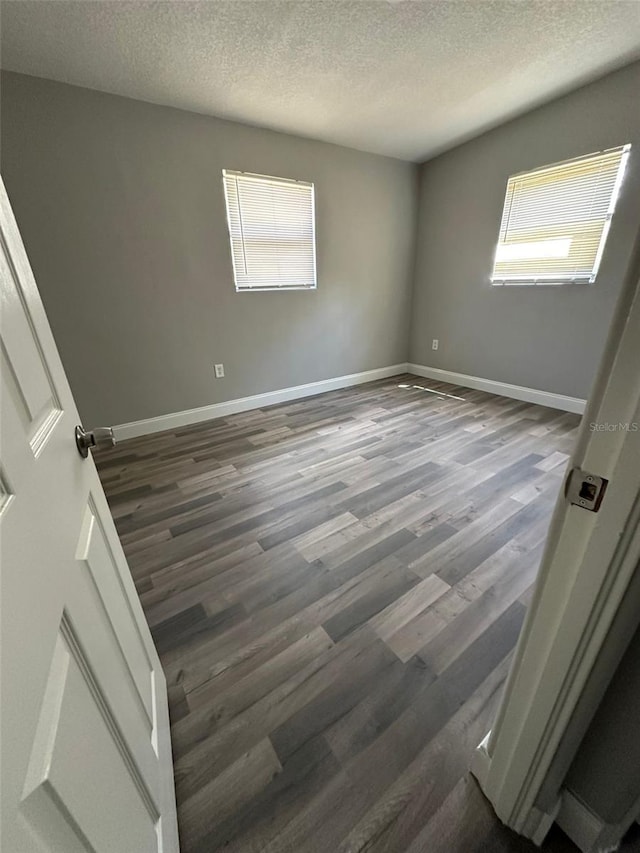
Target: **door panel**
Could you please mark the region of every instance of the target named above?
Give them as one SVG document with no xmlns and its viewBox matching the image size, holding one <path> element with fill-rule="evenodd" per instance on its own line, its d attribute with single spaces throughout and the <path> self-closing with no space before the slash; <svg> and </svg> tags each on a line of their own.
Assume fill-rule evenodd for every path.
<svg viewBox="0 0 640 853">
<path fill-rule="evenodd" d="M 3 251 L 0 255 L 0 273 L 3 282 L 2 303 L 3 326 L 2 337 L 3 354 L 6 360 L 17 412 L 21 417 L 24 434 L 35 456 L 41 450 L 61 414 L 59 398 L 38 341 L 25 300 L 26 296 L 20 285 L 18 275 L 7 246 L 3 245 Z"/>
<path fill-rule="evenodd" d="M 81 850 L 128 850 L 152 853 L 158 849 L 156 826 L 159 815 L 133 766 L 132 758 L 118 731 L 118 721 L 111 711 L 66 615 L 60 627 L 28 769 L 22 808 L 31 826 L 47 839 L 49 822 L 55 817 L 59 833 L 85 845 Z M 101 773 L 94 774 L 92 753 L 101 755 Z"/>
<path fill-rule="evenodd" d="M 177 853 L 178 845 L 165 678 L 91 457 L 82 460 L 75 445 L 74 429 L 80 420 L 46 318 L 4 188 L 0 182 L 0 375 L 0 543 L 2 559 L 0 578 L 0 672 L 2 696 L 1 733 L 2 742 L 0 848 L 14 853 L 87 853 Z"/>
<path fill-rule="evenodd" d="M 140 710 L 141 722 L 150 735 L 154 727 L 152 692 L 153 667 L 145 648 L 121 585 L 113 556 L 95 512 L 95 505 L 91 500 L 85 511 L 77 554 L 80 581 L 88 590 L 86 612 L 98 613 L 100 628 L 110 649 L 110 658 L 120 664 L 113 688 L 123 690 L 126 681 L 128 694 Z M 77 617 L 82 620 L 82 609 Z"/>
</svg>

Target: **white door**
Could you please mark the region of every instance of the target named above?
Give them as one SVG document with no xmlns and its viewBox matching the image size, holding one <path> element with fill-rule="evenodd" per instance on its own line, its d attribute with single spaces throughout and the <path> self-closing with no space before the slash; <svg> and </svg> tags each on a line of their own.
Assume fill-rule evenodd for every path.
<svg viewBox="0 0 640 853">
<path fill-rule="evenodd" d="M 568 468 L 581 486 L 590 473 L 609 481 L 600 508 L 595 513 L 572 501 L 563 489 L 558 495 L 532 599 L 492 731 L 475 752 L 473 770 L 499 818 L 505 825 L 541 844 L 555 818 L 577 844 L 591 837 L 595 848 L 613 850 L 638 813 L 628 814 L 626 822 L 609 828 L 574 797 L 568 799 L 561 786 L 585 732 L 637 625 L 637 614 L 627 606 L 630 585 L 640 562 L 640 343 L 640 236 L 639 232 L 609 331 L 608 338 Z M 630 719 L 637 719 L 638 707 L 630 707 Z M 590 680 L 597 665 L 597 679 Z"/>
<path fill-rule="evenodd" d="M 0 849 L 5 853 L 76 853 L 154 853 L 178 851 L 176 816 L 165 680 L 91 456 L 83 460 L 74 443 L 74 429 L 79 419 L 5 190 L 0 180 L 1 412 L 0 469 L 1 788 Z"/>
</svg>

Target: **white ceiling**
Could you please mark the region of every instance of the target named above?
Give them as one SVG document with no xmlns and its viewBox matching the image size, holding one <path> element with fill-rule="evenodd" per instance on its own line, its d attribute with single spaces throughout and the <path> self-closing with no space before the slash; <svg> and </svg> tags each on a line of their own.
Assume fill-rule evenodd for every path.
<svg viewBox="0 0 640 853">
<path fill-rule="evenodd" d="M 4 0 L 1 7 L 3 68 L 306 136 L 417 162 L 640 57 L 640 0 L 409 0 L 405 3 L 376 0 L 226 0 L 156 2 L 120 0 Z"/>
</svg>

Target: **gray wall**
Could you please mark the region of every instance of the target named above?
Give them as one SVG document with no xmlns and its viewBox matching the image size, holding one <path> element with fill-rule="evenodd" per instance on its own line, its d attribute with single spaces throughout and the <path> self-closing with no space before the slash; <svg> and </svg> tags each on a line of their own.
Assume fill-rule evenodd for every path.
<svg viewBox="0 0 640 853">
<path fill-rule="evenodd" d="M 422 167 L 420 205 L 410 358 L 412 362 L 581 398 L 587 397 L 604 344 L 608 325 L 640 221 L 640 62 L 624 69 L 504 125 L 429 162 Z M 489 281 L 507 181 L 510 174 L 629 142 L 634 144 L 624 185 L 597 280 L 593 285 L 570 284 L 559 287 L 492 287 Z M 439 351 L 431 350 L 431 339 L 439 338 Z"/>
<path fill-rule="evenodd" d="M 73 391 L 86 424 L 116 424 L 406 361 L 417 202 L 417 167 L 404 162 L 31 77 L 6 72 L 2 76 L 2 173 Z M 233 284 L 221 176 L 224 167 L 316 182 L 318 292 L 236 293 Z M 213 362 L 224 362 L 226 379 L 214 380 Z"/>
<path fill-rule="evenodd" d="M 638 702 L 640 695 L 640 629 L 637 630 L 614 676 L 582 743 L 564 784 L 605 823 L 619 824 L 640 800 L 640 710 Z"/>
<path fill-rule="evenodd" d="M 410 360 L 422 364 L 577 397 L 587 397 L 635 234 L 640 224 L 640 63 L 636 63 L 434 159 L 421 167 L 418 239 L 414 244 L 418 188 L 417 167 L 400 161 L 13 73 L 2 74 L 2 172 L 83 419 L 95 423 L 120 423 Z M 627 175 L 596 284 L 555 287 L 491 287 L 489 279 L 507 179 L 511 173 L 623 143 L 634 143 Z M 317 194 L 318 292 L 234 293 L 220 177 L 223 167 L 314 180 Z M 225 363 L 226 379 L 214 380 L 213 362 Z M 432 337 L 441 341 L 437 353 L 431 349 Z"/>
</svg>

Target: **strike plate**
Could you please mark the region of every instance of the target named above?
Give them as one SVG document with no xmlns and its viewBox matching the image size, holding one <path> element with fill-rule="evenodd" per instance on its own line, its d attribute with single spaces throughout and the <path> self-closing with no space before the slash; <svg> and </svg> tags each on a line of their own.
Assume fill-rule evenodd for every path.
<svg viewBox="0 0 640 853">
<path fill-rule="evenodd" d="M 567 499 L 572 505 L 576 505 L 593 512 L 598 512 L 608 483 L 607 479 L 598 476 L 584 471 L 579 468 L 573 468 L 570 473 L 567 484 L 566 495 Z"/>
</svg>

